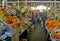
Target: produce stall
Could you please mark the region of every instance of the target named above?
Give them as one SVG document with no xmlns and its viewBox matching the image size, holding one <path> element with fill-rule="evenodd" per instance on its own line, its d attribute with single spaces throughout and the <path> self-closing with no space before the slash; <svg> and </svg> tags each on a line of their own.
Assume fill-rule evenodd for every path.
<svg viewBox="0 0 60 41">
<path fill-rule="evenodd" d="M 10 34 L 10 35 L 13 34 L 12 37 L 14 37 L 12 40 L 12 41 L 17 41 L 18 40 L 19 41 L 19 37 L 20 37 L 20 35 L 22 35 L 26 29 L 27 30 L 28 29 L 28 34 L 30 30 L 29 30 L 30 29 L 31 25 L 35 25 L 32 22 L 31 23 L 29 18 L 31 18 L 31 16 L 29 15 L 29 12 L 27 12 L 25 13 L 25 9 L 23 7 L 21 7 L 21 10 L 19 10 L 18 8 L 15 8 L 15 10 L 16 12 L 14 13 L 12 12 L 14 10 L 14 8 L 13 9 L 11 9 L 12 11 L 9 10 L 9 12 L 6 11 L 6 9 L 3 8 L 0 8 L 0 14 L 1 16 L 0 17 L 2 21 L 8 26 L 11 26 L 10 28 L 8 27 L 8 28 L 6 28 L 7 29 L 7 32 L 4 30 L 5 32 L 3 34 L 0 35 L 4 35 L 5 34 L 5 32 L 7 33 L 9 33 L 8 35 Z M 18 33 L 15 35 L 15 33 L 13 33 L 14 30 L 16 30 L 16 33 Z M 2 28 L 4 28 L 4 25 L 2 24 L 1 25 L 3 26 Z M 8 31 L 8 30 L 12 29 L 12 31 Z M 16 37 L 16 40 L 13 39 Z M 16 35 L 18 35 L 17 37 Z M 30 16 L 28 17 L 28 16 Z M 10 34 L 10 33 L 12 33 Z M 30 25 L 30 26 L 29 25 Z M 29 27 L 29 28 L 28 27 Z M 9 36 L 10 37 L 10 36 Z"/>
<path fill-rule="evenodd" d="M 2 1 L 3 4 L 2 4 L 3 8 L 0 8 L 0 19 L 1 21 L 0 21 L 0 33 L 1 35 L 0 35 L 1 37 L 0 37 L 0 40 L 6 40 L 7 37 L 10 39 L 10 41 L 19 41 L 23 35 L 23 32 L 24 34 L 27 32 L 27 33 L 30 33 L 31 31 L 35 29 L 35 24 L 41 23 L 37 21 L 38 19 L 39 18 L 39 21 L 42 21 L 42 19 L 41 18 L 39 18 L 40 16 L 38 17 L 39 13 L 43 12 L 44 13 L 44 12 L 47 12 L 47 17 L 49 18 L 46 20 L 46 29 L 47 29 L 47 33 L 48 33 L 48 35 L 50 35 L 50 38 L 52 41 L 60 40 L 60 17 L 59 14 L 60 12 L 59 11 L 60 11 L 60 9 L 59 10 L 60 6 L 58 6 L 59 8 L 55 9 L 56 8 L 56 3 L 60 3 L 60 2 L 57 1 L 57 2 L 54 1 L 32 1 L 32 0 L 31 1 L 28 1 L 26 0 L 26 1 L 20 1 L 18 0 L 18 1 L 11 1 L 9 2 L 6 0 L 6 2 L 5 1 Z M 22 2 L 23 3 L 25 2 L 25 4 L 21 6 L 21 7 L 19 2 Z M 42 3 L 43 5 L 37 6 L 38 4 L 36 4 L 36 3 Z M 31 6 L 27 4 L 30 2 L 31 3 Z M 6 5 L 4 5 L 4 2 L 6 3 Z M 34 3 L 34 5 L 32 5 L 32 3 Z M 6 6 L 6 8 L 3 7 Z M 58 12 L 55 12 L 57 10 Z M 9 5 L 9 3 L 11 4 Z M 14 5 L 13 3 L 15 3 Z M 43 4 L 44 2 L 45 4 Z M 42 8 L 41 10 L 40 8 Z M 53 14 L 54 12 L 55 14 Z M 11 5 L 12 2 L 12 5 Z M 18 3 L 16 4 L 16 3 Z M 25 6 L 25 5 L 27 5 Z M 46 5 L 48 5 L 46 6 Z M 42 24 L 42 25 L 44 25 Z M 5 27 L 5 26 L 7 26 Z M 27 31 L 25 32 L 25 31 Z M 26 35 L 28 35 L 26 34 Z M 35 2 L 35 3 L 34 2 Z M 36 5 L 35 4 L 36 4 Z M 54 6 L 54 7 L 53 7 Z M 45 8 L 44 8 L 45 7 Z M 36 13 L 36 14 L 35 14 Z M 52 14 L 51 14 L 52 13 Z M 42 17 L 42 16 L 41 16 Z M 24 32 L 25 32 L 25 33 Z M 20 39 L 19 39 L 20 38 Z M 8 40 L 7 41 L 8 41 Z"/>
<path fill-rule="evenodd" d="M 54 14 L 55 16 L 52 16 L 53 15 L 49 16 L 49 18 L 46 20 L 46 29 L 47 29 L 49 35 L 50 35 L 50 38 L 52 41 L 59 41 L 60 40 L 60 18 L 59 18 L 59 12 L 58 13 L 56 12 L 56 14 Z M 57 14 L 57 15 L 56 15 Z"/>
</svg>

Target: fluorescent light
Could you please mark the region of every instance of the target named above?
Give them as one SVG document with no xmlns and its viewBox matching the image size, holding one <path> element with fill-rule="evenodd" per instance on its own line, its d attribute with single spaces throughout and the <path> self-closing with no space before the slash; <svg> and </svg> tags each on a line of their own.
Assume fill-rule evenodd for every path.
<svg viewBox="0 0 60 41">
<path fill-rule="evenodd" d="M 41 6 L 34 7 L 30 7 L 31 10 L 40 10 L 40 12 L 43 12 L 45 10 L 50 10 L 50 7 L 45 6 L 43 5 L 39 5 Z"/>
<path fill-rule="evenodd" d="M 48 7 L 48 10 L 50 10 L 50 7 Z"/>
<path fill-rule="evenodd" d="M 31 7 L 30 6 L 31 10 L 35 10 L 35 7 Z"/>
<path fill-rule="evenodd" d="M 36 10 L 40 10 L 41 13 L 42 11 L 47 9 L 47 7 L 42 5 L 39 6 L 38 7 L 37 5 Z"/>
</svg>

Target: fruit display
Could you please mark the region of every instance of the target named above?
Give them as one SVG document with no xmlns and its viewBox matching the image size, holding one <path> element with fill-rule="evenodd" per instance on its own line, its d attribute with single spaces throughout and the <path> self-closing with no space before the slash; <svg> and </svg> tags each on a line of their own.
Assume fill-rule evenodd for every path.
<svg viewBox="0 0 60 41">
<path fill-rule="evenodd" d="M 31 10 L 30 12 L 27 8 L 27 10 L 23 7 L 19 8 L 19 9 L 14 7 L 14 8 L 10 10 L 8 8 L 9 12 L 8 13 L 5 9 L 1 8 L 0 9 L 0 16 L 1 14 L 0 18 L 5 22 L 7 23 L 5 24 L 11 25 L 13 29 L 15 29 L 20 32 L 25 29 L 28 28 L 29 24 L 30 25 L 34 23 L 30 22 L 31 16 L 31 12 L 30 14 Z M 11 11 L 15 10 L 16 12 L 14 14 L 10 11 L 13 10 Z M 26 13 L 26 11 L 27 11 L 27 12 Z"/>
<path fill-rule="evenodd" d="M 0 9 L 0 18 L 4 21 L 6 22 L 7 18 L 4 16 L 7 15 L 7 13 L 4 9 Z"/>
<path fill-rule="evenodd" d="M 57 19 L 52 19 L 54 20 L 50 19 L 52 16 L 48 16 L 49 20 L 48 18 L 46 21 L 46 25 L 47 29 L 51 32 L 52 38 L 56 40 L 60 40 L 60 20 L 58 19 L 59 17 L 59 13 L 58 15 L 59 11 L 57 14 L 57 11 L 54 15 L 56 16 L 53 17 Z"/>
</svg>

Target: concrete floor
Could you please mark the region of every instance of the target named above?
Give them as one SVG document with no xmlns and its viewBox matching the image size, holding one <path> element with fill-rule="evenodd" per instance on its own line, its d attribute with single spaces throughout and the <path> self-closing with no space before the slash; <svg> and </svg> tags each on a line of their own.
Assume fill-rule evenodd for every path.
<svg viewBox="0 0 60 41">
<path fill-rule="evenodd" d="M 29 36 L 29 41 L 47 41 L 47 38 L 45 30 L 40 24 L 36 24 L 36 26 L 35 30 L 30 33 Z"/>
</svg>

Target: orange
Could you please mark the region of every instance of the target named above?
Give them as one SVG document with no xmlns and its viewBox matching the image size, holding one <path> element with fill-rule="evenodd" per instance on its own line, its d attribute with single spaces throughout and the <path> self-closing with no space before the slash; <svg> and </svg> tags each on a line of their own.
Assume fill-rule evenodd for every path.
<svg viewBox="0 0 60 41">
<path fill-rule="evenodd" d="M 18 23 L 12 23 L 12 27 L 15 28 L 19 27 L 18 26 Z"/>
</svg>

